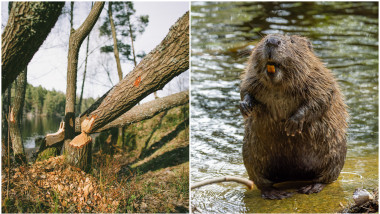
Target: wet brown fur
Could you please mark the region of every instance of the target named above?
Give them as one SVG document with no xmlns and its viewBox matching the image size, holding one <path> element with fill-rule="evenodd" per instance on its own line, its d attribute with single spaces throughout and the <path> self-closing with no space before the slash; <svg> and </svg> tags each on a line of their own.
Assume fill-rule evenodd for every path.
<svg viewBox="0 0 380 214">
<path fill-rule="evenodd" d="M 250 178 L 262 192 L 264 197 L 267 192 L 267 198 L 271 198 L 274 183 L 295 180 L 309 180 L 322 185 L 318 190 L 302 190 L 303 193 L 319 192 L 325 184 L 331 183 L 337 179 L 344 164 L 346 153 L 346 133 L 348 116 L 341 92 L 333 75 L 314 54 L 311 44 L 305 37 L 276 35 L 267 35 L 254 49 L 249 59 L 247 67 L 242 77 L 241 92 L 242 104 L 251 104 L 250 111 L 242 113 L 245 117 L 245 132 L 243 150 L 244 163 Z M 268 75 L 266 66 L 268 62 L 276 64 L 276 76 L 272 77 Z M 268 38 L 274 38 L 280 41 L 278 47 L 268 49 Z M 282 193 L 278 195 L 274 194 L 273 199 L 279 199 L 290 196 Z M 251 100 L 246 99 L 246 95 L 250 96 Z"/>
</svg>

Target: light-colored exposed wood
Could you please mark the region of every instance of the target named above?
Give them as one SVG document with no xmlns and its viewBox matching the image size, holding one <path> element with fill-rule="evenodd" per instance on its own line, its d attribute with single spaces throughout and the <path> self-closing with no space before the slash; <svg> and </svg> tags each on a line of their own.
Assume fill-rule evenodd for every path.
<svg viewBox="0 0 380 214">
<path fill-rule="evenodd" d="M 86 118 L 81 124 L 81 131 L 86 133 L 90 133 L 88 132 L 92 129 L 92 125 L 93 126 L 95 121 L 96 115 L 94 115 L 90 118 Z"/>
<path fill-rule="evenodd" d="M 47 147 L 48 146 L 50 146 L 56 143 L 60 142 L 64 140 L 65 124 L 66 123 L 62 122 L 60 124 L 59 130 L 55 133 L 51 134 L 47 134 L 45 138 Z"/>
<path fill-rule="evenodd" d="M 71 141 L 69 145 L 76 148 L 81 148 L 87 144 L 91 142 L 92 139 L 91 138 L 89 135 L 83 132 L 81 134 L 77 136 Z"/>
</svg>

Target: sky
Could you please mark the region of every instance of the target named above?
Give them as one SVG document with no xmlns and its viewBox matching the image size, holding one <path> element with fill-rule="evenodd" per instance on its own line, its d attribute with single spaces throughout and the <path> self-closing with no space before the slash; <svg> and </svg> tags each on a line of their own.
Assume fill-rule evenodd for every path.
<svg viewBox="0 0 380 214">
<path fill-rule="evenodd" d="M 41 86 L 49 90 L 54 89 L 66 93 L 67 59 L 70 23 L 70 17 L 69 13 L 70 3 L 66 2 L 63 12 L 49 35 L 28 65 L 27 81 L 34 86 Z M 90 34 L 89 51 L 87 70 L 84 93 L 85 98 L 91 97 L 96 98 L 101 96 L 119 81 L 118 78 L 115 59 L 112 53 L 108 54 L 100 53 L 99 47 L 105 45 L 112 45 L 112 38 L 100 37 L 98 30 L 108 12 L 104 9 Z M 136 15 L 149 15 L 149 23 L 144 33 L 136 38 L 134 45 L 137 53 L 143 51 L 147 54 L 157 46 L 169 32 L 169 28 L 189 9 L 189 2 L 157 2 L 139 1 L 133 3 L 136 10 Z M 189 88 L 189 71 L 187 71 L 175 78 L 165 86 L 163 90 L 158 91 L 158 96 L 161 97 Z M 86 2 L 75 2 L 74 7 L 74 29 L 78 28 L 86 18 L 91 8 L 91 2 Z M 87 38 L 82 44 L 80 51 L 78 63 L 77 84 L 77 95 L 80 94 L 80 90 L 82 85 L 86 44 Z M 3 31 L 8 19 L 8 2 L 1 1 L 1 30 Z M 122 62 L 123 77 L 134 68 L 134 64 L 132 62 Z M 142 101 L 144 102 L 154 99 L 152 94 Z M 109 8 L 106 2 L 105 8 Z"/>
</svg>

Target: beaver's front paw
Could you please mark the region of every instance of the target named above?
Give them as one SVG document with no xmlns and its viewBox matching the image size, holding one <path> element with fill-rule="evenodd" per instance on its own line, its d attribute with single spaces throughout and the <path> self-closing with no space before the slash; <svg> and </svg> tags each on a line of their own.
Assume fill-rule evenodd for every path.
<svg viewBox="0 0 380 214">
<path fill-rule="evenodd" d="M 295 136 L 296 133 L 302 134 L 301 133 L 303 129 L 304 119 L 304 118 L 297 115 L 294 115 L 287 120 L 285 124 L 285 131 L 288 137 L 289 136 Z"/>
<path fill-rule="evenodd" d="M 239 106 L 241 113 L 244 116 L 242 117 L 247 117 L 251 114 L 253 107 L 252 103 L 248 102 L 245 99 L 244 101 L 240 101 L 240 105 Z"/>
<path fill-rule="evenodd" d="M 258 103 L 257 102 L 254 97 L 248 94 L 247 93 L 244 97 L 243 101 L 240 101 L 240 105 L 239 106 L 241 113 L 244 116 L 242 117 L 247 117 L 251 115 L 254 105 Z"/>
</svg>

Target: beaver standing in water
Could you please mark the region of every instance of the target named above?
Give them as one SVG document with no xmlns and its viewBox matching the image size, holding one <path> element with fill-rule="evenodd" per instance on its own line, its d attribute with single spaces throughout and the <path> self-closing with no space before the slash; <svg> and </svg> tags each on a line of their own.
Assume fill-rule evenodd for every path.
<svg viewBox="0 0 380 214">
<path fill-rule="evenodd" d="M 346 153 L 346 133 L 348 116 L 341 92 L 336 81 L 331 73 L 314 54 L 312 46 L 308 39 L 298 36 L 290 36 L 274 34 L 266 36 L 257 45 L 252 52 L 242 80 L 240 109 L 245 119 L 245 133 L 243 149 L 243 159 L 250 178 L 261 191 L 263 198 L 274 199 L 280 199 L 289 197 L 293 194 L 274 188 L 273 184 L 286 181 L 297 181 L 304 180 L 313 182 L 301 188 L 297 192 L 307 194 L 320 192 L 326 184 L 331 183 L 337 179 L 344 164 Z"/>
</svg>

